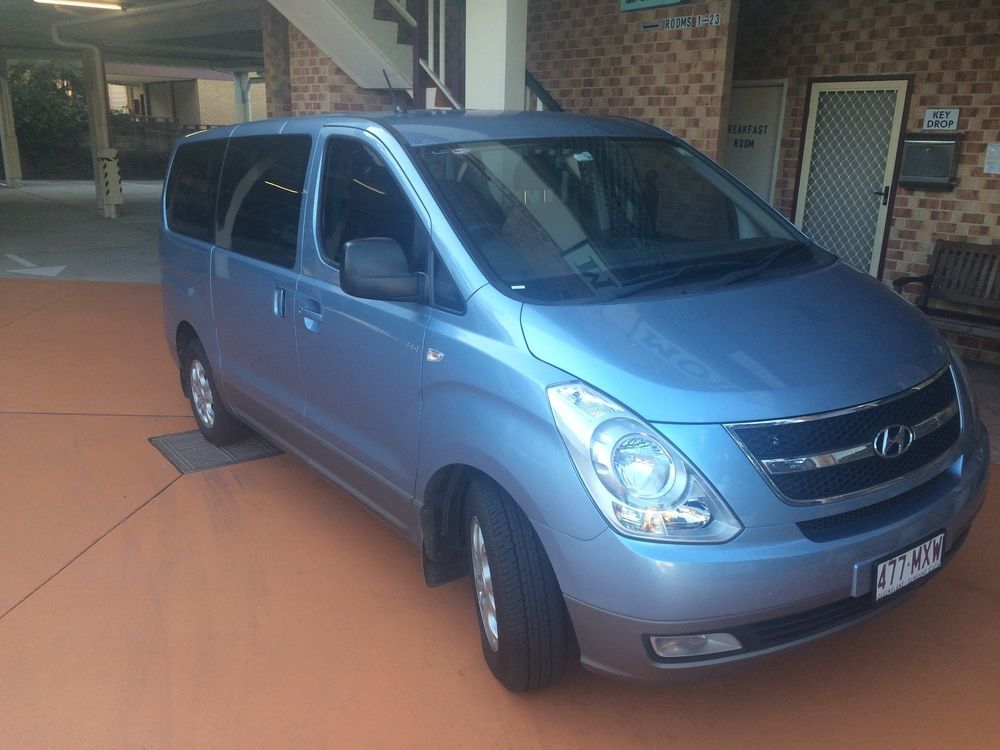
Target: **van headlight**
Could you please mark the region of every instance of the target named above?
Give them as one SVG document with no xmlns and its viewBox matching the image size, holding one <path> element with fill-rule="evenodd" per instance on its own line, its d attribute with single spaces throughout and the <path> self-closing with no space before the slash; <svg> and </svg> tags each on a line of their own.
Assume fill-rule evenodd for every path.
<svg viewBox="0 0 1000 750">
<path fill-rule="evenodd" d="M 742 530 L 742 526 L 722 499 L 680 451 L 649 425 L 615 401 L 580 382 L 549 386 L 547 393 L 557 426 L 580 476 L 596 505 L 616 530 L 629 536 L 673 542 L 719 543 L 730 540 Z"/>
</svg>

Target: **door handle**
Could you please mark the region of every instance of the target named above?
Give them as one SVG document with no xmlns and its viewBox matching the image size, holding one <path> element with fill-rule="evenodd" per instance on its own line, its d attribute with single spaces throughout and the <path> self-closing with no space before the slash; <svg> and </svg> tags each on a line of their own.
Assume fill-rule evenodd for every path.
<svg viewBox="0 0 1000 750">
<path fill-rule="evenodd" d="M 882 190 L 873 191 L 873 195 L 882 196 L 882 206 L 888 205 L 890 193 L 890 186 L 886 185 Z"/>
<path fill-rule="evenodd" d="M 280 286 L 275 288 L 273 300 L 273 312 L 276 317 L 285 318 L 286 290 Z"/>
<path fill-rule="evenodd" d="M 308 299 L 297 306 L 297 314 L 302 317 L 304 326 L 309 331 L 315 333 L 319 331 L 320 325 L 323 318 L 322 309 L 320 302 L 316 300 Z"/>
</svg>

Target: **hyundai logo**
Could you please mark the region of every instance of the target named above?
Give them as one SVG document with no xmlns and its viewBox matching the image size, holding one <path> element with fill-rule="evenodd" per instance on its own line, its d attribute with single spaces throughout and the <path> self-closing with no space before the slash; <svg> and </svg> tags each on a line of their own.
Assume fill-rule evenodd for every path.
<svg viewBox="0 0 1000 750">
<path fill-rule="evenodd" d="M 883 458 L 895 458 L 906 452 L 911 446 L 915 439 L 914 430 L 904 425 L 893 425 L 883 429 L 876 435 L 873 445 L 875 452 Z"/>
</svg>

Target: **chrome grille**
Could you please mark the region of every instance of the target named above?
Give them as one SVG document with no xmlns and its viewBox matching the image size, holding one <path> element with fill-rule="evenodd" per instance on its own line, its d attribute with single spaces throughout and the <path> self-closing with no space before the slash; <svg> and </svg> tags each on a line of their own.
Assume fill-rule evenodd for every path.
<svg viewBox="0 0 1000 750">
<path fill-rule="evenodd" d="M 835 412 L 792 419 L 727 425 L 729 431 L 781 498 L 796 504 L 808 504 L 853 496 L 903 477 L 928 465 L 945 454 L 955 444 L 960 432 L 960 417 L 954 379 L 949 369 L 945 368 L 931 379 L 893 397 Z M 905 425 L 913 439 L 907 450 L 892 458 L 879 455 L 876 444 L 878 434 L 886 428 Z"/>
</svg>

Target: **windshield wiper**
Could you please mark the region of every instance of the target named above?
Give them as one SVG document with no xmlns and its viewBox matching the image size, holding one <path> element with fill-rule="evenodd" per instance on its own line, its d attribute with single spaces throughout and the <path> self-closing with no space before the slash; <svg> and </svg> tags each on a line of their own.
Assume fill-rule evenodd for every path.
<svg viewBox="0 0 1000 750">
<path fill-rule="evenodd" d="M 726 285 L 757 275 L 765 270 L 776 261 L 789 253 L 805 247 L 805 243 L 795 240 L 790 240 L 771 252 L 761 260 L 751 265 L 744 261 L 735 260 L 723 261 L 711 261 L 687 264 L 659 273 L 641 276 L 629 282 L 625 291 L 615 298 L 619 299 L 632 297 L 650 289 L 665 285 L 681 277 L 703 274 L 707 272 L 725 269 L 733 269 L 724 275 L 699 285 L 699 290 L 707 290 Z"/>
<path fill-rule="evenodd" d="M 709 290 L 728 285 L 744 279 L 751 278 L 763 272 L 779 259 L 806 246 L 804 242 L 796 241 L 789 241 L 767 255 L 759 262 L 752 266 L 732 271 L 706 284 L 702 289 Z"/>
<path fill-rule="evenodd" d="M 642 275 L 628 282 L 626 290 L 615 298 L 620 299 L 635 296 L 647 290 L 661 286 L 680 277 L 720 269 L 736 267 L 741 269 L 745 268 L 745 263 L 741 261 L 714 261 L 686 264 L 664 272 Z"/>
</svg>

